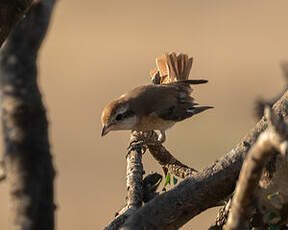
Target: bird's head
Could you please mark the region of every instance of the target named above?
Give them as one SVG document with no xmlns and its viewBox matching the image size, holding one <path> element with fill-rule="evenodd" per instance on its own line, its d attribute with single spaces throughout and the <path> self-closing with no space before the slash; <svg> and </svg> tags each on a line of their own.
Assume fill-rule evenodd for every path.
<svg viewBox="0 0 288 230">
<path fill-rule="evenodd" d="M 129 106 L 129 102 L 128 101 L 124 101 L 120 99 L 114 101 L 108 104 L 104 109 L 102 113 L 101 119 L 103 126 L 101 136 L 103 136 L 107 134 L 112 130 L 131 130 L 135 127 L 137 120 L 135 113 L 133 112 Z"/>
</svg>

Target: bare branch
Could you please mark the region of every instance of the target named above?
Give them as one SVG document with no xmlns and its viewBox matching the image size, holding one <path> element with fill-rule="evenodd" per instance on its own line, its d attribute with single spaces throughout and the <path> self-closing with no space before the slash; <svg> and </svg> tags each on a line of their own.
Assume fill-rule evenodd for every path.
<svg viewBox="0 0 288 230">
<path fill-rule="evenodd" d="M 182 163 L 173 156 L 158 140 L 158 136 L 156 132 L 154 131 L 151 131 L 147 132 L 138 132 L 137 134 L 139 139 L 142 139 L 143 141 L 147 146 L 151 154 L 154 158 L 160 165 L 160 166 L 176 176 L 183 178 L 194 175 L 194 174 L 198 171 L 194 169 L 189 167 Z"/>
<path fill-rule="evenodd" d="M 127 198 L 125 207 L 119 212 L 115 220 L 112 221 L 104 230 L 115 230 L 119 228 L 126 220 L 126 219 L 140 207 L 141 207 L 143 199 L 143 189 L 142 178 L 144 173 L 143 169 L 142 160 L 142 144 L 137 144 L 139 145 L 134 145 L 132 151 L 129 152 L 127 156 L 127 174 L 126 179 L 127 193 Z M 137 137 L 132 134 L 130 139 L 130 143 L 134 141 L 137 141 Z"/>
<path fill-rule="evenodd" d="M 251 211 L 255 206 L 254 199 L 255 201 L 254 193 L 262 174 L 264 168 L 268 159 L 270 159 L 275 153 L 280 152 L 284 152 L 284 156 L 287 149 L 287 145 L 286 141 L 282 142 L 283 138 L 287 137 L 288 133 L 288 129 L 286 124 L 280 119 L 271 111 L 270 107 L 266 107 L 265 112 L 265 117 L 268 121 L 268 127 L 270 128 L 260 135 L 256 143 L 252 147 L 249 152 L 243 164 L 233 199 L 231 211 L 226 225 L 224 228 L 226 230 L 242 230 L 249 229 L 250 218 L 251 216 Z"/>
<path fill-rule="evenodd" d="M 218 205 L 218 202 L 224 199 L 233 192 L 244 159 L 251 145 L 255 143 L 260 133 L 266 129 L 267 124 L 263 119 L 259 121 L 254 129 L 250 131 L 248 135 L 242 138 L 241 142 L 228 153 L 209 167 L 197 173 L 191 178 L 186 179 L 173 189 L 165 193 L 158 196 L 146 204 L 132 215 L 126 222 L 122 229 L 131 229 L 135 230 L 147 228 L 150 229 L 177 229 L 183 225 L 192 218 L 208 208 Z M 273 109 L 276 114 L 281 115 L 286 121 L 288 118 L 288 92 L 286 92 L 278 102 L 274 104 Z"/>
<path fill-rule="evenodd" d="M 222 230 L 223 226 L 226 224 L 230 210 L 231 206 L 231 202 L 232 198 L 230 198 L 226 204 L 219 209 L 216 218 L 215 225 L 211 226 L 208 230 Z"/>
<path fill-rule="evenodd" d="M 127 206 L 125 206 L 119 213 L 119 214 L 107 227 L 106 226 L 104 230 L 118 230 L 120 226 L 122 226 L 130 215 L 136 210 L 131 209 L 127 209 Z"/>
<path fill-rule="evenodd" d="M 37 83 L 37 71 L 36 60 L 39 48 L 46 33 L 49 23 L 54 4 L 54 0 L 46 0 L 33 6 L 27 15 L 25 19 L 18 24 L 10 35 L 0 55 L 0 88 L 5 150 L 4 160 L 7 177 L 12 203 L 11 207 L 12 225 L 11 229 L 30 229 L 50 230 L 54 229 L 54 211 L 55 209 L 53 191 L 53 182 L 55 174 L 52 162 L 52 158 L 48 138 L 48 123 L 45 110 Z M 11 1 L 14 2 L 21 2 L 22 7 L 18 13 L 23 12 L 32 1 Z M 6 3 L 11 5 L 10 1 L 5 1 L 0 4 Z M 0 39 L 4 39 L 3 33 Z"/>
<path fill-rule="evenodd" d="M 128 208 L 137 209 L 142 206 L 143 197 L 142 178 L 144 173 L 143 169 L 142 160 L 142 145 L 140 144 L 135 146 L 134 145 L 134 150 L 130 151 L 127 156 L 127 189 L 128 193 L 127 202 L 127 206 Z M 130 142 L 134 142 L 133 141 L 138 138 L 132 135 L 131 134 Z"/>
<path fill-rule="evenodd" d="M 0 1 L 0 48 L 7 37 L 14 26 L 23 18 L 25 14 L 30 8 L 32 6 L 33 0 L 4 0 Z"/>
</svg>

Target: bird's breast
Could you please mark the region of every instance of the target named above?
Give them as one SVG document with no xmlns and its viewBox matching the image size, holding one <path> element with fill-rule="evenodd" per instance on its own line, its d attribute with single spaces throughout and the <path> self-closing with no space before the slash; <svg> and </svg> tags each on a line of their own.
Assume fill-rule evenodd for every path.
<svg viewBox="0 0 288 230">
<path fill-rule="evenodd" d="M 155 114 L 151 113 L 153 114 L 151 114 L 147 116 L 141 117 L 137 123 L 136 127 L 135 127 L 137 131 L 141 131 L 158 130 L 165 130 L 171 127 L 175 124 L 175 122 L 170 120 L 165 120 L 160 118 Z"/>
</svg>

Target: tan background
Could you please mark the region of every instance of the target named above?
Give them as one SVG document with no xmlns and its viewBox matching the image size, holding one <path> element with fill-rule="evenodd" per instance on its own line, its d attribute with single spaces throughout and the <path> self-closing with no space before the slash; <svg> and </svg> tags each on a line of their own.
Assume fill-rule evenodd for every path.
<svg viewBox="0 0 288 230">
<path fill-rule="evenodd" d="M 129 132 L 116 132 L 100 139 L 100 116 L 102 109 L 109 101 L 136 86 L 149 83 L 148 74 L 154 64 L 154 58 L 167 51 L 180 51 L 195 57 L 192 73 L 192 77 L 204 77 L 209 80 L 209 84 L 196 87 L 195 96 L 199 103 L 213 105 L 215 109 L 179 124 L 168 132 L 166 146 L 182 161 L 198 169 L 203 168 L 231 149 L 254 124 L 253 109 L 255 99 L 259 96 L 269 98 L 277 94 L 284 84 L 279 63 L 284 60 L 288 60 L 287 0 L 278 1 L 264 0 L 252 1 L 248 0 L 156 1 L 128 1 L 60 0 L 57 5 L 50 30 L 40 56 L 40 77 L 39 81 L 49 113 L 50 127 L 50 137 L 55 163 L 58 173 L 56 181 L 57 219 L 58 229 L 78 230 L 102 229 L 111 219 L 119 207 L 124 203 L 125 189 L 125 152 L 128 142 Z M 8 219 L 8 204 L 7 185 L 0 184 L 0 229 L 7 229 Z M 191 221 L 182 229 L 207 229 L 215 215 L 215 210 L 210 210 Z M 148 153 L 144 155 L 144 165 L 146 172 L 160 169 Z M 3 143 L 1 138 L 1 151 Z"/>
</svg>

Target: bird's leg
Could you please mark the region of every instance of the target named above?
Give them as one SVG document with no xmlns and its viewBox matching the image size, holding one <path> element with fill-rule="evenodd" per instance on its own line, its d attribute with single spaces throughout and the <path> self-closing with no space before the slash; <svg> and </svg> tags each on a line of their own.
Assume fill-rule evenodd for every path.
<svg viewBox="0 0 288 230">
<path fill-rule="evenodd" d="M 140 150 L 144 153 L 143 154 L 145 153 L 147 149 L 147 145 L 151 145 L 165 142 L 166 138 L 165 131 L 161 129 L 157 139 L 158 143 L 156 142 L 152 142 L 150 143 L 149 141 L 152 137 L 153 136 L 153 132 L 149 131 L 148 132 L 132 131 L 132 138 L 127 149 L 128 149 L 128 153 L 127 155 L 132 151 L 139 150 L 140 147 L 142 149 Z"/>
<path fill-rule="evenodd" d="M 164 130 L 160 130 L 160 132 L 158 136 L 158 140 L 160 143 L 164 143 L 166 139 L 166 135 Z"/>
</svg>

